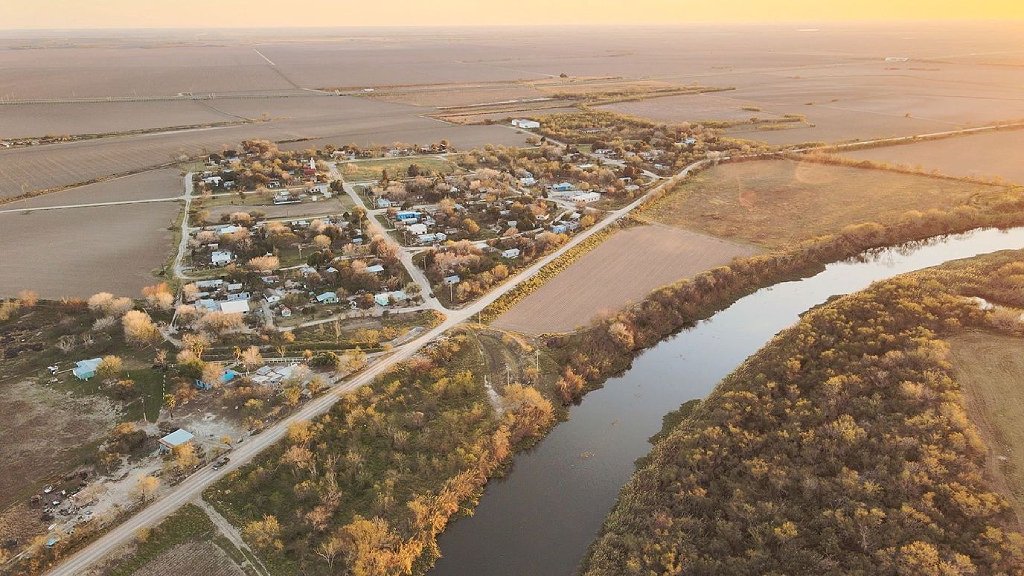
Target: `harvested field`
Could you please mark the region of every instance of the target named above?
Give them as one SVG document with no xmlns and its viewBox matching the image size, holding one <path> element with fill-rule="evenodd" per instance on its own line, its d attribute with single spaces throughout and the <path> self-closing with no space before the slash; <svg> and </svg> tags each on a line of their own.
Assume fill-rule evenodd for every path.
<svg viewBox="0 0 1024 576">
<path fill-rule="evenodd" d="M 757 249 L 705 235 L 658 225 L 646 225 L 617 232 L 598 247 L 582 257 L 494 322 L 494 327 L 530 334 L 570 331 L 587 324 L 599 314 L 620 309 L 628 303 L 641 300 L 653 289 L 729 262 L 734 258 L 755 254 Z"/>
<path fill-rule="evenodd" d="M 948 210 L 961 205 L 984 201 L 985 195 L 1002 193 L 1001 187 L 886 171 L 785 160 L 769 160 L 723 164 L 695 175 L 672 192 L 642 209 L 641 218 L 734 240 L 749 242 L 771 248 L 780 248 L 798 241 L 839 231 L 847 225 L 868 222 L 891 223 L 907 211 L 937 209 Z"/>
<path fill-rule="evenodd" d="M 172 250 L 173 232 L 169 230 L 180 210 L 177 202 L 106 207 L 70 209 L 28 213 L 0 213 L 0 295 L 12 295 L 23 289 L 33 289 L 46 299 L 70 296 L 86 297 L 100 291 L 137 296 L 141 288 L 154 283 L 153 271 L 162 267 Z"/>
<path fill-rule="evenodd" d="M 989 333 L 971 333 L 951 339 L 951 359 L 956 378 L 963 388 L 969 415 L 980 431 L 989 449 L 988 467 L 997 485 L 1015 508 L 1019 520 L 1024 517 L 1024 339 Z"/>
<path fill-rule="evenodd" d="M 525 137 L 501 126 L 459 126 L 416 115 L 410 107 L 388 110 L 393 105 L 373 102 L 363 99 L 345 99 L 370 104 L 370 108 L 359 106 L 352 109 L 353 117 L 291 119 L 255 124 L 147 135 L 115 137 L 52 145 L 0 150 L 0 197 L 11 197 L 30 191 L 48 189 L 76 184 L 111 175 L 144 170 L 178 161 L 182 155 L 198 155 L 208 151 L 236 148 L 243 139 L 262 138 L 278 141 L 295 141 L 281 147 L 288 149 L 303 149 L 331 144 L 390 144 L 396 142 L 427 144 L 446 139 L 462 150 L 489 143 L 515 145 L 525 142 Z"/>
<path fill-rule="evenodd" d="M 105 134 L 135 130 L 200 125 L 235 121 L 239 118 L 215 111 L 200 102 L 183 100 L 179 101 L 134 102 L 78 102 L 35 104 L 0 104 L 0 139 L 7 138 L 97 134 Z"/>
<path fill-rule="evenodd" d="M 645 118 L 658 122 L 672 123 L 700 121 L 746 121 L 753 117 L 764 119 L 774 119 L 782 116 L 762 109 L 760 103 L 742 100 L 720 93 L 680 95 L 617 103 L 598 107 L 598 109 Z"/>
<path fill-rule="evenodd" d="M 26 499 L 33 493 L 77 465 L 81 458 L 79 452 L 105 436 L 117 421 L 117 409 L 111 401 L 101 396 L 80 397 L 56 391 L 47 386 L 24 380 L 0 382 L 0 432 L 5 440 L 0 445 L 0 459 L 3 463 L 4 473 L 0 475 L 0 511 Z"/>
<path fill-rule="evenodd" d="M 977 178 L 998 178 L 1024 185 L 1024 164 L 1019 159 L 1024 156 L 1024 130 L 1013 130 L 986 133 L 908 144 L 844 152 L 843 156 L 855 159 L 918 167 L 925 171 L 932 171 L 953 176 Z"/>
<path fill-rule="evenodd" d="M 8 210 L 93 203 L 169 198 L 184 195 L 183 177 L 178 169 L 169 168 L 149 171 L 138 174 L 87 185 L 71 188 L 57 192 L 0 205 L 0 210 Z"/>
<path fill-rule="evenodd" d="M 190 574 L 208 576 L 246 576 L 246 572 L 241 568 L 219 547 L 209 542 L 191 542 L 178 545 L 162 553 L 140 569 L 134 572 L 133 576 L 163 576 L 169 574 Z"/>
</svg>

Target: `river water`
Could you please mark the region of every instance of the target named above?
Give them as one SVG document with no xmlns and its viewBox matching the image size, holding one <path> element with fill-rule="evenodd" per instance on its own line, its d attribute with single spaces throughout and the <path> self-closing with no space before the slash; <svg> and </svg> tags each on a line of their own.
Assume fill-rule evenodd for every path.
<svg viewBox="0 0 1024 576">
<path fill-rule="evenodd" d="M 795 323 L 800 314 L 834 296 L 862 290 L 875 281 L 954 260 L 1002 250 L 1024 248 L 1024 227 L 1005 231 L 986 229 L 870 252 L 855 260 L 831 264 L 814 277 L 774 285 L 736 301 L 732 306 L 644 352 L 624 375 L 609 379 L 602 388 L 587 394 L 581 404 L 572 408 L 569 421 L 560 424 L 531 451 L 518 455 L 508 476 L 489 483 L 473 516 L 454 521 L 439 538 L 442 557 L 431 572 L 431 576 L 566 576 L 574 574 L 626 481 L 634 471 L 634 461 L 650 452 L 649 438 L 660 430 L 663 416 L 689 400 L 706 397 L 716 384 L 781 330 Z"/>
</svg>

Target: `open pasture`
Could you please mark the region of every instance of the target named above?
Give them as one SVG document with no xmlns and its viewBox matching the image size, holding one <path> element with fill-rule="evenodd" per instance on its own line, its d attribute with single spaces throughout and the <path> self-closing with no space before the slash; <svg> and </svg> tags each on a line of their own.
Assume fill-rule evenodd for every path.
<svg viewBox="0 0 1024 576">
<path fill-rule="evenodd" d="M 530 334 L 570 331 L 587 324 L 602 312 L 616 311 L 630 302 L 639 301 L 656 288 L 730 262 L 733 258 L 755 254 L 758 249 L 701 234 L 658 225 L 646 225 L 617 232 L 595 249 L 582 257 L 495 321 L 494 327 Z"/>
<path fill-rule="evenodd" d="M 781 248 L 799 241 L 840 231 L 848 225 L 866 222 L 891 223 L 907 211 L 948 210 L 958 206 L 983 201 L 986 194 L 998 194 L 1004 191 L 1001 187 L 878 170 L 829 165 L 806 161 L 768 160 L 724 164 L 697 174 L 664 197 L 644 208 L 641 217 L 652 221 L 773 248 Z"/>
<path fill-rule="evenodd" d="M 844 152 L 843 156 L 854 159 L 917 167 L 925 171 L 932 171 L 953 176 L 977 178 L 998 178 L 1018 184 L 1024 184 L 1024 164 L 1020 160 L 1024 155 L 1024 130 L 1011 130 L 985 133 L 907 144 Z"/>
<path fill-rule="evenodd" d="M 80 208 L 28 213 L 0 213 L 0 296 L 11 296 L 23 289 L 32 289 L 44 298 L 60 298 L 66 296 L 86 297 L 101 291 L 137 296 L 141 288 L 156 282 L 153 272 L 164 264 L 172 250 L 173 231 L 169 230 L 180 210 L 178 203 L 158 203 L 92 208 Z"/>
<path fill-rule="evenodd" d="M 1024 518 L 1024 451 L 1020 450 L 1024 443 L 1024 339 L 990 333 L 969 333 L 950 340 L 953 371 L 963 390 L 969 415 L 980 431 L 989 449 L 988 468 L 1019 516 Z"/>
</svg>

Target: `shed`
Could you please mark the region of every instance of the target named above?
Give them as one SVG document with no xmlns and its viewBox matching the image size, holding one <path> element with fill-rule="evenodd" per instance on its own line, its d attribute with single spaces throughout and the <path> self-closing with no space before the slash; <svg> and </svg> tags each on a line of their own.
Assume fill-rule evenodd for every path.
<svg viewBox="0 0 1024 576">
<path fill-rule="evenodd" d="M 384 265 L 377 264 L 377 265 L 370 266 L 366 268 L 366 272 L 376 274 L 384 272 Z"/>
<path fill-rule="evenodd" d="M 193 434 L 183 429 L 178 429 L 173 432 L 159 439 L 159 443 L 161 447 L 161 451 L 170 451 L 177 447 L 188 443 L 192 441 L 195 436 Z"/>
<path fill-rule="evenodd" d="M 94 358 L 92 359 L 78 361 L 75 368 L 73 369 L 73 373 L 76 378 L 87 381 L 95 376 L 99 366 L 102 362 L 102 358 Z"/>
<path fill-rule="evenodd" d="M 507 249 L 502 252 L 502 257 L 508 259 L 512 259 L 520 257 L 520 250 L 517 248 L 513 248 L 511 249 Z"/>
<path fill-rule="evenodd" d="M 406 229 L 412 234 L 417 235 L 422 235 L 427 233 L 427 225 L 423 223 L 419 223 L 415 224 L 407 225 Z"/>
<path fill-rule="evenodd" d="M 514 119 L 511 123 L 512 126 L 523 129 L 537 129 L 541 127 L 540 123 L 534 120 L 524 119 Z"/>
</svg>

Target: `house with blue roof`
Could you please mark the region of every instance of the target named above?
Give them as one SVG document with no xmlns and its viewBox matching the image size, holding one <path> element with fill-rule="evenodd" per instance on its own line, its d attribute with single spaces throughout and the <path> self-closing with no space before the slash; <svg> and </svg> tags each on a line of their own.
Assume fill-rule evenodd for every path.
<svg viewBox="0 0 1024 576">
<path fill-rule="evenodd" d="M 75 377 L 81 380 L 86 381 L 96 376 L 99 365 L 103 362 L 101 358 L 92 358 L 94 359 L 82 360 L 77 362 L 75 367 L 72 371 Z"/>
</svg>

